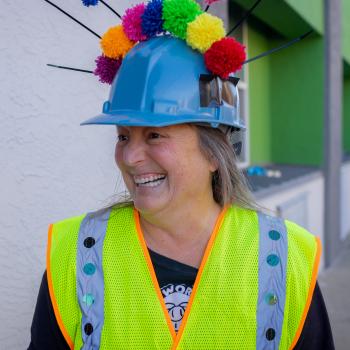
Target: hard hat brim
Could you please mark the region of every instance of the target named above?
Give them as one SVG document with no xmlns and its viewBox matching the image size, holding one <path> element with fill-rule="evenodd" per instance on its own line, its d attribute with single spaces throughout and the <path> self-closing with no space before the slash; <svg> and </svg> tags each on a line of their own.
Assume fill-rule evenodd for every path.
<svg viewBox="0 0 350 350">
<path fill-rule="evenodd" d="M 246 129 L 245 125 L 237 123 L 226 122 L 221 119 L 213 120 L 213 116 L 211 113 L 191 114 L 176 114 L 172 115 L 159 113 L 152 113 L 151 119 L 149 113 L 143 113 L 139 111 L 123 110 L 121 111 L 113 111 L 113 114 L 107 114 L 103 113 L 87 120 L 81 123 L 80 125 L 110 125 L 125 126 L 160 127 L 188 123 L 202 123 L 210 125 L 212 127 L 217 127 L 220 125 L 226 125 L 238 128 L 244 130 Z"/>
</svg>

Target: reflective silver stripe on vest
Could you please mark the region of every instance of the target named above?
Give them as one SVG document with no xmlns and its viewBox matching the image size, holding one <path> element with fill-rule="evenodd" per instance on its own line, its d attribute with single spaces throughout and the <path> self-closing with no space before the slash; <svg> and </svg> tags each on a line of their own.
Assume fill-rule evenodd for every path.
<svg viewBox="0 0 350 350">
<path fill-rule="evenodd" d="M 282 331 L 286 291 L 286 273 L 288 244 L 287 237 L 287 231 L 283 219 L 269 216 L 262 213 L 258 213 L 260 235 L 259 236 L 259 273 L 257 313 L 257 326 L 256 349 L 261 350 L 278 349 L 280 342 Z"/>
<path fill-rule="evenodd" d="M 87 214 L 83 220 L 80 227 L 78 240 L 77 259 L 77 291 L 78 299 L 82 315 L 82 333 L 83 345 L 80 349 L 87 350 L 96 350 L 100 348 L 101 335 L 104 319 L 104 283 L 102 265 L 102 255 L 103 245 L 110 213 L 110 209 Z"/>
</svg>

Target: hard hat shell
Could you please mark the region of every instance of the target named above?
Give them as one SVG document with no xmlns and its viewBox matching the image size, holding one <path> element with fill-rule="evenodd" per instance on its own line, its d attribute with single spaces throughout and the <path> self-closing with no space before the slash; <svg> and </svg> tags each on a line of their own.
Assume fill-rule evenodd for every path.
<svg viewBox="0 0 350 350">
<path fill-rule="evenodd" d="M 113 82 L 109 98 L 103 105 L 103 113 L 82 123 L 82 125 L 95 124 L 108 124 L 124 126 L 152 126 L 159 127 L 184 123 L 204 123 L 214 127 L 221 125 L 226 125 L 241 129 L 245 129 L 244 123 L 239 119 L 239 108 L 238 91 L 236 84 L 232 87 L 235 101 L 233 105 L 221 100 L 219 104 L 212 103 L 205 107 L 201 107 L 201 94 L 199 81 L 202 74 L 210 75 L 205 66 L 203 55 L 189 47 L 184 41 L 168 35 L 162 35 L 139 43 L 126 55 L 118 72 Z"/>
</svg>

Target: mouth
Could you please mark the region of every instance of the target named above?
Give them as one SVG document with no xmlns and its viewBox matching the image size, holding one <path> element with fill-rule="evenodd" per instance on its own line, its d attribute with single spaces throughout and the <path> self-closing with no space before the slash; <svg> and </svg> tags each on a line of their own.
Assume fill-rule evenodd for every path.
<svg viewBox="0 0 350 350">
<path fill-rule="evenodd" d="M 148 175 L 134 176 L 134 181 L 137 187 L 155 187 L 159 185 L 165 180 L 166 176 L 167 175 L 162 174 L 158 174 L 156 175 Z"/>
</svg>

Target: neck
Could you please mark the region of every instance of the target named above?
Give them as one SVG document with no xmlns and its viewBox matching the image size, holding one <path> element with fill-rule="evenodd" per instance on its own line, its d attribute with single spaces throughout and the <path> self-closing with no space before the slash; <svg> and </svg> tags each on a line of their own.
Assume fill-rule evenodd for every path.
<svg viewBox="0 0 350 350">
<path fill-rule="evenodd" d="M 205 205 L 200 201 L 190 207 L 185 205 L 178 210 L 172 211 L 168 213 L 158 213 L 154 215 L 140 213 L 140 222 L 146 243 L 149 248 L 161 254 L 192 266 L 198 267 L 218 217 L 222 208 L 213 200 Z"/>
</svg>

